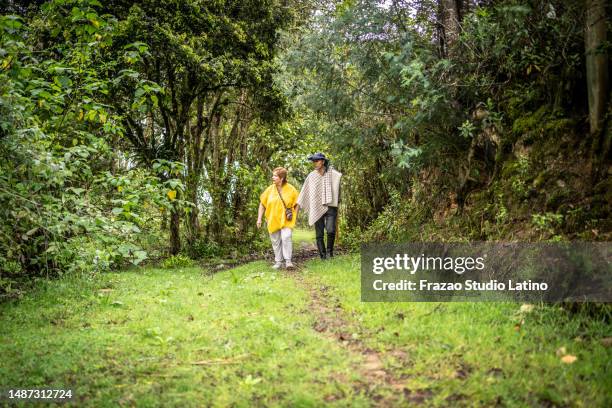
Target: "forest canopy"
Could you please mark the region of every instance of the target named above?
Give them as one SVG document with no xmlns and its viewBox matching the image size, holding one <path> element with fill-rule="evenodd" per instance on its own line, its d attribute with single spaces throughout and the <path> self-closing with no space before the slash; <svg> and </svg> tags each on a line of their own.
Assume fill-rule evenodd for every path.
<svg viewBox="0 0 612 408">
<path fill-rule="evenodd" d="M 272 168 L 286 166 L 295 185 L 300 185 L 310 168 L 305 156 L 323 150 L 345 177 L 340 221 L 344 245 L 351 248 L 369 240 L 523 239 L 528 240 L 605 240 L 610 238 L 610 8 L 605 0 L 563 1 L 498 0 L 312 1 L 138 1 L 57 0 L 46 2 L 1 1 L 0 26 L 0 234 L 0 286 L 4 295 L 19 292 L 14 283 L 34 277 L 79 273 L 89 274 L 180 254 L 195 259 L 254 254 L 268 245 L 255 226 L 259 192 L 268 185 Z"/>
</svg>

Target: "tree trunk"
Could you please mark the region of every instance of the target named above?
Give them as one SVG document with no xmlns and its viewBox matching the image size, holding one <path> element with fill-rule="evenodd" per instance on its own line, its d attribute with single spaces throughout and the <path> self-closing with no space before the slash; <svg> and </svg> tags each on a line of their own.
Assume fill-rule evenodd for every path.
<svg viewBox="0 0 612 408">
<path fill-rule="evenodd" d="M 198 195 L 203 168 L 203 158 L 206 142 L 204 135 L 207 125 L 204 115 L 205 96 L 199 96 L 196 100 L 196 109 L 195 122 L 194 126 L 187 126 L 191 136 L 186 142 L 186 161 L 188 172 L 186 179 L 186 197 L 195 205 L 191 209 L 187 218 L 187 238 L 190 245 L 192 245 L 200 238 L 201 234 L 199 219 L 199 211 L 198 206 L 199 202 Z M 213 111 L 215 104 L 213 104 Z"/>
<path fill-rule="evenodd" d="M 221 124 L 222 126 L 222 112 L 216 111 L 211 114 L 211 122 L 209 130 L 209 146 L 210 151 L 209 160 L 209 165 L 207 166 L 208 184 L 208 189 L 211 200 L 211 212 L 209 222 L 207 226 L 207 234 L 211 235 L 213 240 L 217 242 L 223 242 L 224 238 L 222 232 L 225 207 L 224 183 L 225 177 L 224 155 L 222 154 L 223 146 Z"/>
<path fill-rule="evenodd" d="M 179 210 L 175 208 L 171 209 L 170 230 L 170 252 L 173 256 L 179 253 L 181 248 L 180 237 L 180 217 Z"/>
<path fill-rule="evenodd" d="M 161 226 L 160 224 L 161 231 L 166 231 L 168 228 L 168 219 L 167 212 L 163 211 L 165 212 L 162 215 Z"/>
<path fill-rule="evenodd" d="M 603 126 L 603 120 L 607 107 L 607 102 L 609 81 L 608 62 L 608 56 L 603 49 L 603 46 L 606 41 L 607 28 L 606 9 L 606 0 L 586 0 L 586 27 L 585 38 L 586 60 L 586 70 L 588 94 L 590 130 L 592 135 L 596 135 L 600 134 Z"/>
<path fill-rule="evenodd" d="M 452 54 L 452 50 L 460 34 L 460 9 L 457 0 L 441 0 L 442 4 L 442 21 L 444 33 L 444 43 L 445 55 L 449 56 Z"/>
<path fill-rule="evenodd" d="M 190 208 L 190 211 L 187 218 L 187 239 L 189 244 L 193 245 L 200 237 L 199 213 L 198 206 L 197 192 L 199 184 L 199 178 L 192 174 L 186 184 L 186 188 L 188 193 L 188 200 L 194 204 L 194 207 Z"/>
</svg>

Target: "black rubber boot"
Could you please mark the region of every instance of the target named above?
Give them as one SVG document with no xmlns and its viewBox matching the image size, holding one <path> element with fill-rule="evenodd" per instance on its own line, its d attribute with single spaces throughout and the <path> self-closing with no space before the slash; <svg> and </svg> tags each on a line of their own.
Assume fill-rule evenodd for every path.
<svg viewBox="0 0 612 408">
<path fill-rule="evenodd" d="M 335 233 L 327 233 L 327 253 L 329 258 L 332 258 L 334 255 L 333 251 L 334 249 Z"/>
<path fill-rule="evenodd" d="M 320 257 L 322 258 L 320 259 L 326 259 L 325 243 L 324 242 L 323 238 L 317 238 L 316 242 Z"/>
</svg>

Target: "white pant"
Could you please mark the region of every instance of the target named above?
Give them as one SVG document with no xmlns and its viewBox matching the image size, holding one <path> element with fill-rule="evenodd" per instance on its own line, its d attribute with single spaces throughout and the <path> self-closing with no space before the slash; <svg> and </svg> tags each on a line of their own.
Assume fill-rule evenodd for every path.
<svg viewBox="0 0 612 408">
<path fill-rule="evenodd" d="M 283 260 L 290 264 L 292 255 L 292 229 L 286 227 L 275 232 L 270 234 L 271 239 L 275 257 L 275 263 L 278 264 L 282 263 Z"/>
</svg>

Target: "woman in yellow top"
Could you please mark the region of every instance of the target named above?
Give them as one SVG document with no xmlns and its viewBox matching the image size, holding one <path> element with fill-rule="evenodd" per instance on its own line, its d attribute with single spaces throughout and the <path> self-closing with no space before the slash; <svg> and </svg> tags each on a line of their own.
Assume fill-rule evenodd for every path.
<svg viewBox="0 0 612 408">
<path fill-rule="evenodd" d="M 298 196 L 298 191 L 291 185 L 287 181 L 287 170 L 281 166 L 273 170 L 272 180 L 273 184 L 268 187 L 261 195 L 257 223 L 257 227 L 260 228 L 262 223 L 262 217 L 265 212 L 265 216 L 267 223 L 267 228 L 271 239 L 275 257 L 274 269 L 280 268 L 284 259 L 287 270 L 294 267 L 291 260 L 292 254 L 292 230 L 295 225 L 297 217 L 297 211 L 296 204 Z M 291 208 L 293 212 L 291 220 L 288 220 L 286 214 L 286 208 Z"/>
</svg>

